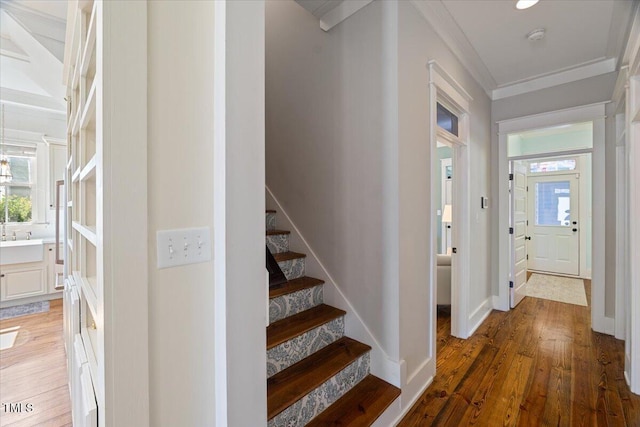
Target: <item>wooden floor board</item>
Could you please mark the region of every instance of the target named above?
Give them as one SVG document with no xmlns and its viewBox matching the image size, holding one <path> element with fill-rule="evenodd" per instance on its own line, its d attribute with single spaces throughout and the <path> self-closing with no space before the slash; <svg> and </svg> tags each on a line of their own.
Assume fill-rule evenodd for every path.
<svg viewBox="0 0 640 427">
<path fill-rule="evenodd" d="M 630 393 L 623 376 L 624 343 L 610 336 L 591 331 L 590 308 L 531 297 L 526 297 L 516 308 L 507 312 L 494 311 L 469 339 L 463 340 L 450 336 L 450 311 L 443 307 L 438 309 L 436 374 L 432 383 L 400 422 L 399 426 L 459 426 L 463 425 L 488 426 L 502 425 L 533 426 L 640 426 L 640 396 Z M 586 300 L 590 300 L 590 281 L 585 281 Z"/>
<path fill-rule="evenodd" d="M 63 324 L 62 315 L 62 300 L 55 300 L 50 303 L 49 312 L 17 317 L 0 321 L 0 330 L 16 326 L 20 327 L 16 342 L 12 348 L 0 351 L 0 399 L 2 403 L 19 403 L 32 405 L 32 411 L 10 412 L 0 405 L 0 427 L 30 427 L 34 426 L 59 427 L 71 426 L 71 417 L 66 358 L 62 333 Z"/>
</svg>

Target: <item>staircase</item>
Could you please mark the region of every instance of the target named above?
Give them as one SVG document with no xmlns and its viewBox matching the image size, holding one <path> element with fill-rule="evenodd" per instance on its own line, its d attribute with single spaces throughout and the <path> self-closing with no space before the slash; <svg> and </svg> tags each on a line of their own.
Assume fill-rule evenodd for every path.
<svg viewBox="0 0 640 427">
<path fill-rule="evenodd" d="M 370 426 L 400 394 L 400 390 L 369 373 L 371 347 L 344 336 L 344 317 L 346 312 L 323 303 L 323 280 L 305 276 L 305 254 L 291 251 L 289 245 L 290 231 L 276 230 L 276 212 L 269 209 L 266 213 L 267 246 L 287 279 L 286 283 L 271 287 L 269 293 L 269 325 L 267 329 L 267 395 L 268 427 L 321 426 Z"/>
</svg>

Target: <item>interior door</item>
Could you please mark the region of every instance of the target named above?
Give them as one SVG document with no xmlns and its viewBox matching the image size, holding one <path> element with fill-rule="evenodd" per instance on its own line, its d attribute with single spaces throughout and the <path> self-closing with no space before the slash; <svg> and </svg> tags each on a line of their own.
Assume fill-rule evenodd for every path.
<svg viewBox="0 0 640 427">
<path fill-rule="evenodd" d="M 578 202 L 579 186 L 579 173 L 536 177 L 529 177 L 529 194 L 528 213 L 530 240 L 528 239 L 529 269 L 538 271 L 562 274 L 579 275 L 579 206 Z"/>
<path fill-rule="evenodd" d="M 513 285 L 510 290 L 510 302 L 513 309 L 526 295 L 527 271 L 527 247 L 526 243 L 527 221 L 527 164 L 523 161 L 512 161 L 512 168 L 513 178 L 511 181 L 511 225 L 513 232 L 511 235 L 511 248 L 512 264 L 511 281 Z"/>
</svg>

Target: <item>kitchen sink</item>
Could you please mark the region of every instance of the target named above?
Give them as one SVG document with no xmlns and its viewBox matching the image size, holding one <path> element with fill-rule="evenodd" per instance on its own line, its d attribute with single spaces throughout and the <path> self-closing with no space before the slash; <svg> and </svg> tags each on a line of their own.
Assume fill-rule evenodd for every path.
<svg viewBox="0 0 640 427">
<path fill-rule="evenodd" d="M 43 260 L 44 256 L 44 247 L 42 239 L 32 239 L 30 240 L 4 241 L 0 242 L 0 265 L 16 264 L 23 263 L 39 262 Z"/>
</svg>

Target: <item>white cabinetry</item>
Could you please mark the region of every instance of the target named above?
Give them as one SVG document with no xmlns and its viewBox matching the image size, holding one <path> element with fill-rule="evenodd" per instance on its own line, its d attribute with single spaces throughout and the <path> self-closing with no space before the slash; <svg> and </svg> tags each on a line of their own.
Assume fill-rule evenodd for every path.
<svg viewBox="0 0 640 427">
<path fill-rule="evenodd" d="M 44 244 L 44 256 L 42 261 L 3 265 L 0 269 L 0 300 L 2 307 L 50 299 L 58 298 L 62 295 L 60 290 L 55 289 L 56 281 L 55 244 Z"/>
<path fill-rule="evenodd" d="M 28 263 L 26 264 L 20 264 L 3 266 L 0 275 L 0 281 L 2 301 L 6 301 L 47 294 L 47 288 L 45 280 L 45 266 L 41 263 Z"/>
</svg>

